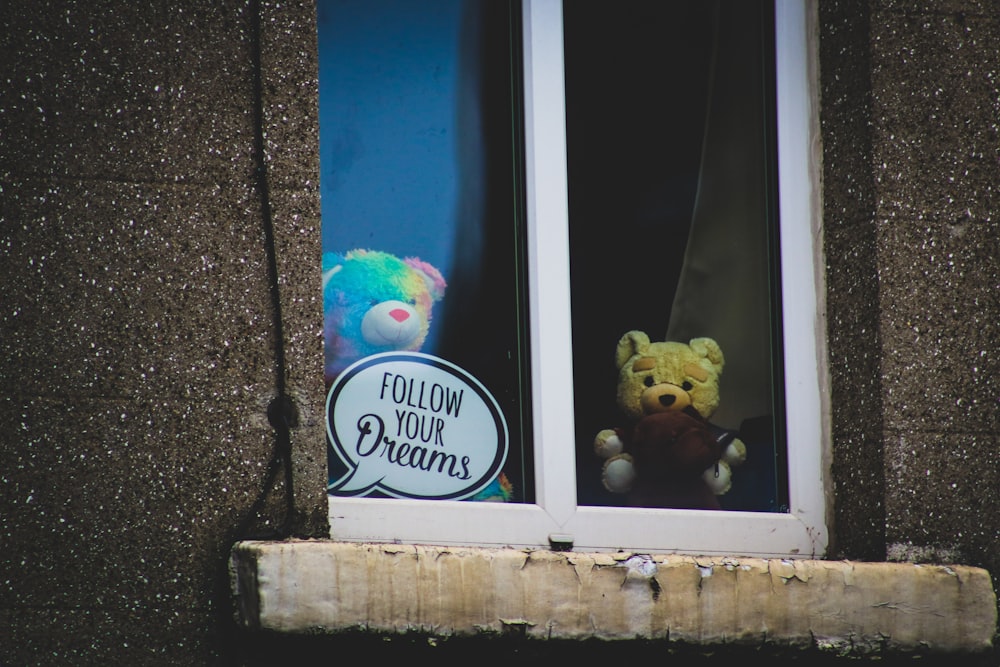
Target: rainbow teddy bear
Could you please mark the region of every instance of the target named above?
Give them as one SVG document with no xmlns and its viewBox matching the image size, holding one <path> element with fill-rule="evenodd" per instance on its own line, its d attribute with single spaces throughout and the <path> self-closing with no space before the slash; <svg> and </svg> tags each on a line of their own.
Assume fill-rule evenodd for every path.
<svg viewBox="0 0 1000 667">
<path fill-rule="evenodd" d="M 415 257 L 399 258 L 389 253 L 357 248 L 345 253 L 325 252 L 322 259 L 322 276 L 324 311 L 325 376 L 328 383 L 354 361 L 379 352 L 420 350 L 428 333 L 433 304 L 444 296 L 446 283 L 440 272 L 431 265 Z"/>
</svg>

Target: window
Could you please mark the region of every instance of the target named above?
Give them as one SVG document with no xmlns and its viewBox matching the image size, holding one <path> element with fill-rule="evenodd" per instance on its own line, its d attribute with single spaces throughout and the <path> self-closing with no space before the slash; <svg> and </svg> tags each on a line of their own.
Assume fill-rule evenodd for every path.
<svg viewBox="0 0 1000 667">
<path fill-rule="evenodd" d="M 332 429 L 330 465 L 331 491 L 338 496 L 449 498 L 507 495 L 510 502 L 531 502 L 533 489 L 526 315 L 525 218 L 523 184 L 522 132 L 520 28 L 519 7 L 507 2 L 440 0 L 428 4 L 394 0 L 371 2 L 319 2 L 321 77 L 321 186 L 326 304 L 336 302 L 326 323 L 327 384 L 340 379 L 334 391 L 344 429 Z M 365 456 L 357 455 L 357 423 L 370 407 L 359 402 L 356 414 L 345 406 L 367 377 L 378 382 L 392 449 L 361 444 Z M 455 394 L 453 407 L 420 406 L 420 387 Z M 347 365 L 373 353 L 403 352 L 345 373 Z M 380 386 L 388 372 L 394 390 L 383 395 Z M 491 414 L 478 421 L 471 414 L 473 404 Z M 391 305 L 380 311 L 367 309 L 372 301 Z M 382 341 L 362 327 L 387 333 Z M 349 466 L 342 460 L 352 456 L 363 465 Z M 393 307 L 402 323 L 390 318 Z M 418 351 L 435 359 L 412 356 Z"/>
<path fill-rule="evenodd" d="M 823 440 L 820 383 L 814 156 L 806 12 L 800 3 L 778 3 L 755 30 L 741 18 L 734 34 L 765 46 L 753 61 L 761 79 L 751 85 L 762 104 L 754 108 L 756 137 L 733 147 L 732 115 L 712 116 L 726 98 L 713 84 L 725 81 L 725 62 L 739 62 L 742 52 L 719 55 L 713 36 L 726 26 L 699 1 L 692 16 L 678 3 L 621 5 L 593 14 L 594 3 L 553 2 L 386 2 L 320 2 L 320 143 L 325 262 L 324 289 L 347 276 L 346 249 L 385 250 L 396 258 L 419 257 L 426 289 L 409 305 L 432 315 L 409 348 L 353 347 L 328 375 L 331 443 L 331 532 L 334 539 L 535 547 L 765 555 L 817 555 L 825 550 Z M 592 457 L 591 434 L 604 419 L 601 396 L 614 409 L 613 332 L 647 328 L 653 340 L 682 340 L 708 325 L 679 316 L 684 299 L 730 299 L 717 309 L 745 319 L 765 308 L 754 354 L 726 356 L 736 370 L 755 359 L 759 386 L 737 378 L 722 401 L 762 398 L 748 412 L 763 419 L 765 437 L 750 454 L 765 462 L 754 491 L 721 511 L 629 507 L 598 487 L 601 462 Z M 708 231 L 697 221 L 725 219 L 733 188 L 755 209 L 740 241 L 754 268 L 703 288 L 683 267 Z M 619 304 L 652 319 L 612 316 L 600 335 L 587 323 L 602 315 L 601 301 L 617 300 L 608 285 L 627 282 L 619 273 L 652 251 L 672 284 L 647 307 Z M 628 137 L 629 121 L 673 136 L 669 153 L 622 163 L 604 148 Z M 665 22 L 696 38 L 675 53 L 639 32 Z M 708 182 L 726 170 L 705 165 L 737 159 L 754 164 L 752 184 Z M 353 402 L 350 395 L 379 396 L 385 412 L 377 417 L 364 400 Z M 631 188 L 615 215 L 615 181 Z M 501 478 L 508 502 L 476 502 L 495 493 Z M 448 397 L 464 406 L 461 419 L 448 411 Z M 453 456 L 457 439 L 472 449 L 467 457 Z M 589 37 L 595 26 L 609 32 L 607 41 Z M 737 296 L 720 297 L 727 285 L 738 285 Z M 749 3 L 720 4 L 722 14 Z M 653 18 L 634 15 L 649 8 L 660 12 Z M 624 46 L 650 47 L 631 56 Z M 672 85 L 649 98 L 636 95 Z M 601 285 L 601 267 L 612 276 Z"/>
</svg>

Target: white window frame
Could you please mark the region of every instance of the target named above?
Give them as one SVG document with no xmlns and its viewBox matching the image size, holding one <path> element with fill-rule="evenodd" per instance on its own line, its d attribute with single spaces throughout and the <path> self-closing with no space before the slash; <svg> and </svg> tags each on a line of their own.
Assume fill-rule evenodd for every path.
<svg viewBox="0 0 1000 667">
<path fill-rule="evenodd" d="M 530 548 L 572 545 L 573 550 L 742 555 L 762 557 L 820 557 L 826 550 L 827 445 L 821 382 L 826 375 L 819 296 L 821 292 L 816 137 L 818 133 L 813 73 L 815 40 L 810 31 L 813 9 L 807 0 L 776 0 L 776 39 L 779 191 L 787 447 L 790 510 L 783 513 L 576 506 L 573 379 L 571 337 L 562 0 L 524 0 L 524 22 L 526 180 L 530 289 L 531 360 L 536 504 L 330 497 L 331 538 L 338 540 Z"/>
</svg>

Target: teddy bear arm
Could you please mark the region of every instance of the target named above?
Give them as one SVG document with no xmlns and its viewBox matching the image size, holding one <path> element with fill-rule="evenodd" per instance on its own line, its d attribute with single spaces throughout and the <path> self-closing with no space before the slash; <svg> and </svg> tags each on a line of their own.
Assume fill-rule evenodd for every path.
<svg viewBox="0 0 1000 667">
<path fill-rule="evenodd" d="M 745 444 L 740 438 L 734 438 L 725 448 L 722 455 L 722 459 L 731 466 L 738 466 L 745 462 L 747 455 L 747 449 Z"/>
<path fill-rule="evenodd" d="M 624 446 L 620 433 L 617 429 L 603 429 L 596 435 L 594 443 L 594 450 L 597 455 L 602 458 L 607 459 L 622 453 Z"/>
<path fill-rule="evenodd" d="M 702 473 L 702 478 L 714 495 L 722 495 L 726 493 L 730 490 L 732 483 L 732 474 L 730 466 L 723 460 L 719 460 L 716 464 L 709 467 Z"/>
<path fill-rule="evenodd" d="M 631 490 L 636 477 L 636 474 L 632 457 L 626 453 L 611 457 L 605 463 L 602 470 L 602 483 L 607 490 L 616 493 L 625 493 Z"/>
</svg>

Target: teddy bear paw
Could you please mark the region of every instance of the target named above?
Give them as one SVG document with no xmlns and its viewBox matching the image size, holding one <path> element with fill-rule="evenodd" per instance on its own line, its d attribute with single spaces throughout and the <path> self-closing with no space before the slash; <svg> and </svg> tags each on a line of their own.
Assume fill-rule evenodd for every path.
<svg viewBox="0 0 1000 667">
<path fill-rule="evenodd" d="M 742 440 L 738 438 L 734 438 L 729 444 L 723 452 L 721 459 L 731 466 L 738 466 L 745 462 L 747 455 L 747 450 L 746 446 Z"/>
<path fill-rule="evenodd" d="M 732 477 L 730 466 L 724 460 L 720 460 L 714 465 L 705 470 L 701 477 L 709 487 L 714 495 L 723 495 L 731 489 Z"/>
<path fill-rule="evenodd" d="M 630 490 L 635 479 L 636 475 L 632 457 L 627 454 L 622 454 L 613 457 L 606 461 L 603 467 L 602 474 L 602 481 L 606 489 L 614 493 L 624 493 Z"/>
<path fill-rule="evenodd" d="M 596 437 L 594 443 L 594 450 L 597 455 L 605 459 L 609 459 L 622 453 L 623 447 L 623 443 L 617 432 L 613 429 L 604 429 L 599 432 Z"/>
</svg>

